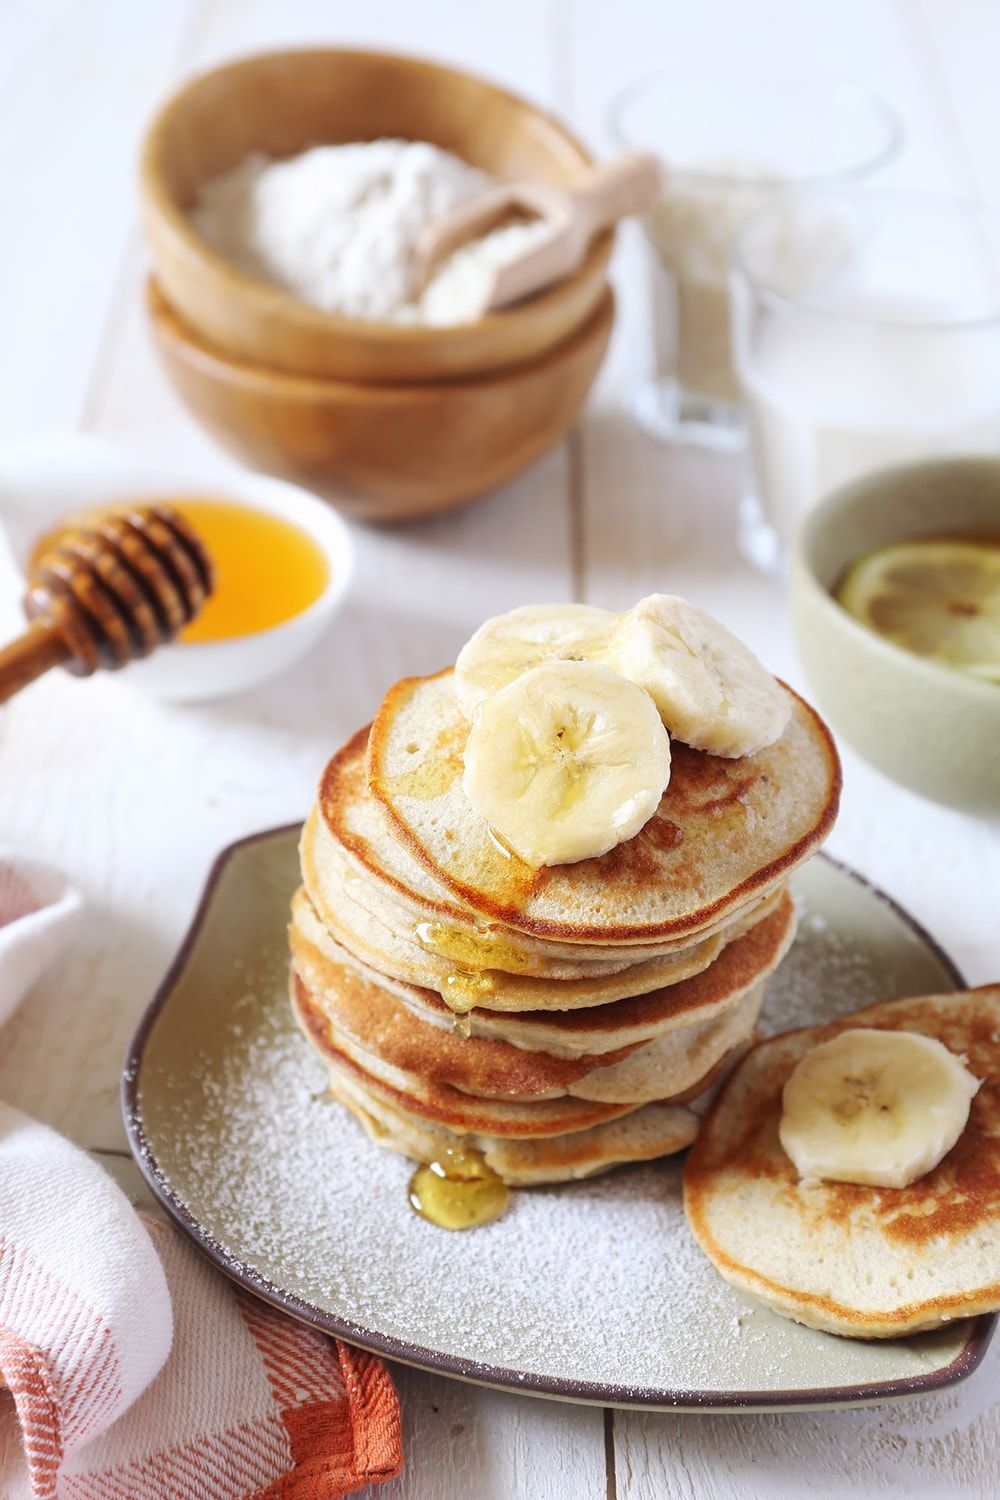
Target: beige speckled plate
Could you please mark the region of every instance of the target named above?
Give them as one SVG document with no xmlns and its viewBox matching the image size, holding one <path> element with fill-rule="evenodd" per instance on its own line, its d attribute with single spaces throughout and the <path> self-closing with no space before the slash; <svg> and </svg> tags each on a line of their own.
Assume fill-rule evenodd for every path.
<svg viewBox="0 0 1000 1500">
<path fill-rule="evenodd" d="M 311 1324 L 394 1359 L 476 1382 L 554 1398 L 655 1409 L 798 1408 L 875 1402 L 942 1387 L 971 1373 L 986 1350 L 995 1320 L 965 1322 L 933 1335 L 871 1343 L 833 1338 L 778 1317 L 723 1283 L 689 1237 L 681 1208 L 679 1163 L 669 1161 L 621 1169 L 591 1182 L 519 1191 L 500 1221 L 467 1234 L 447 1234 L 418 1219 L 407 1206 L 408 1163 L 370 1144 L 353 1120 L 323 1096 L 326 1073 L 292 1024 L 287 1004 L 285 927 L 289 895 L 297 882 L 296 829 L 286 827 L 235 844 L 217 861 L 190 934 L 133 1039 L 122 1083 L 126 1124 L 139 1166 L 167 1211 L 222 1270 L 259 1296 Z M 799 939 L 769 989 L 763 1024 L 772 1031 L 820 1020 L 899 994 L 940 991 L 962 983 L 952 964 L 897 907 L 850 872 L 820 856 L 799 873 L 794 884 L 803 909 Z"/>
</svg>

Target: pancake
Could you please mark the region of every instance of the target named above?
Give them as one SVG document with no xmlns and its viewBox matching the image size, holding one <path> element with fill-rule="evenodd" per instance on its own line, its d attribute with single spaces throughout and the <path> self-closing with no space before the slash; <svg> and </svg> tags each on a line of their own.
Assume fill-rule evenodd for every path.
<svg viewBox="0 0 1000 1500">
<path fill-rule="evenodd" d="M 753 1038 L 764 997 L 764 984 L 759 982 L 744 998 L 717 1018 L 700 1026 L 667 1033 L 632 1050 L 626 1057 L 593 1069 L 573 1082 L 565 1090 L 574 1097 L 598 1101 L 643 1103 L 666 1100 L 683 1102 L 711 1085 Z"/>
<path fill-rule="evenodd" d="M 368 725 L 358 731 L 328 762 L 319 785 L 317 805 L 329 836 L 355 861 L 360 871 L 366 871 L 413 912 L 416 919 L 434 918 L 461 923 L 467 920 L 471 912 L 435 880 L 425 866 L 393 841 L 369 792 L 367 772 Z"/>
<path fill-rule="evenodd" d="M 459 1012 L 484 1003 L 499 1011 L 564 1010 L 601 1005 L 678 983 L 706 969 L 721 953 L 725 939 L 720 935 L 708 937 L 679 952 L 653 958 L 613 972 L 572 979 L 543 978 L 531 973 L 514 974 L 498 969 L 469 970 L 424 948 L 419 943 L 388 928 L 356 901 L 348 880 L 337 887 L 330 871 L 322 884 L 318 881 L 311 856 L 313 820 L 309 820 L 303 833 L 301 863 L 304 882 L 311 901 L 334 939 L 368 966 L 402 981 L 435 990 Z"/>
<path fill-rule="evenodd" d="M 350 1043 L 400 1071 L 480 1097 L 549 1099 L 569 1096 L 609 1103 L 644 1103 L 701 1091 L 707 1077 L 733 1049 L 751 1038 L 763 998 L 763 983 L 757 983 L 738 1005 L 726 1009 L 718 1019 L 598 1056 L 556 1057 L 544 1052 L 533 1052 L 497 1039 L 458 1035 L 452 1026 L 441 1026 L 430 1013 L 416 1011 L 375 981 L 332 959 L 304 936 L 301 927 L 293 924 L 289 933 L 294 971 L 309 997 L 302 1006 L 318 1011 L 329 1025 L 328 1037 L 334 1046 L 350 1051 Z"/>
<path fill-rule="evenodd" d="M 458 707 L 450 669 L 434 677 L 404 680 L 389 691 L 373 723 L 368 748 L 369 784 L 399 842 L 460 902 L 487 919 L 536 936 L 597 946 L 708 934 L 732 909 L 770 892 L 822 842 L 834 822 L 839 799 L 841 769 L 829 731 L 812 709 L 788 689 L 791 719 L 782 737 L 753 756 L 727 760 L 674 743 L 671 778 L 658 810 L 639 834 L 602 857 L 535 871 L 503 850 L 462 791 L 462 755 L 469 728 Z"/>
<path fill-rule="evenodd" d="M 308 871 L 310 888 L 316 893 L 314 904 L 336 907 L 345 888 L 354 903 L 390 932 L 410 945 L 418 943 L 420 951 L 451 967 L 462 958 L 474 967 L 497 968 L 513 974 L 528 974 L 537 979 L 562 979 L 598 976 L 622 971 L 648 955 L 646 950 L 624 950 L 616 958 L 590 957 L 592 951 L 579 944 L 553 952 L 525 949 L 508 930 L 479 925 L 471 912 L 466 912 L 461 925 L 456 921 L 444 922 L 423 920 L 352 863 L 330 836 L 317 811 L 312 811 L 303 828 L 301 854 L 303 871 Z"/>
<path fill-rule="evenodd" d="M 368 787 L 367 756 L 369 729 L 360 730 L 327 764 L 320 783 L 315 816 L 309 821 L 307 850 L 316 897 L 327 889 L 326 905 L 347 878 L 354 900 L 396 933 L 412 935 L 419 923 L 430 923 L 446 957 L 488 967 L 552 977 L 574 977 L 586 973 L 615 971 L 643 959 L 687 948 L 698 939 L 687 934 L 616 945 L 605 939 L 598 950 L 576 941 L 560 943 L 490 921 L 487 927 L 475 912 L 455 900 L 407 850 Z M 744 918 L 759 896 L 754 892 L 711 925 L 715 933 Z"/>
<path fill-rule="evenodd" d="M 445 1084 L 389 1064 L 335 1028 L 297 975 L 292 975 L 292 1007 L 305 1036 L 328 1064 L 361 1077 L 366 1086 L 400 1106 L 457 1134 L 479 1132 L 514 1137 L 552 1136 L 586 1128 L 629 1112 L 634 1106 L 580 1100 L 567 1097 L 551 1100 L 478 1098 Z"/>
<path fill-rule="evenodd" d="M 308 992 L 310 1004 L 332 1025 L 334 1040 L 342 1032 L 398 1068 L 420 1074 L 433 1083 L 446 1083 L 469 1093 L 489 1096 L 548 1097 L 564 1095 L 575 1081 L 628 1055 L 628 1047 L 601 1056 L 558 1057 L 542 1052 L 532 1052 L 497 1039 L 458 1035 L 453 1024 L 440 1025 L 433 1013 L 409 1005 L 381 984 L 331 957 L 303 934 L 304 923 L 292 924 L 289 935 L 294 971 Z"/>
<path fill-rule="evenodd" d="M 588 1009 L 507 1013 L 476 1007 L 469 1016 L 470 1038 L 496 1038 L 532 1052 L 543 1052 L 559 1057 L 605 1054 L 670 1034 L 686 1033 L 695 1045 L 699 1028 L 712 1025 L 734 1008 L 778 966 L 794 939 L 796 924 L 795 903 L 784 891 L 774 910 L 723 949 L 718 959 L 699 975 L 663 989 Z M 292 938 L 334 965 L 346 966 L 403 1001 L 410 1009 L 450 1031 L 454 1022 L 453 1013 L 436 991 L 390 979 L 376 968 L 358 962 L 355 956 L 336 943 L 316 913 L 304 891 L 298 891 L 292 902 Z"/>
<path fill-rule="evenodd" d="M 692 1107 L 650 1103 L 618 1119 L 560 1136 L 540 1139 L 503 1139 L 481 1133 L 458 1136 L 399 1105 L 365 1083 L 361 1077 L 334 1064 L 330 1069 L 330 1095 L 356 1117 L 374 1143 L 420 1162 L 432 1161 L 458 1143 L 481 1152 L 488 1167 L 510 1186 L 527 1186 L 571 1181 L 589 1177 L 624 1163 L 650 1160 L 683 1150 L 696 1135 L 700 1117 Z"/>
<path fill-rule="evenodd" d="M 881 1003 L 822 1027 L 794 1032 L 758 1043 L 735 1071 L 711 1110 L 685 1166 L 685 1211 L 696 1240 L 725 1279 L 788 1317 L 828 1332 L 866 1339 L 893 1337 L 933 1328 L 953 1319 L 1000 1309 L 1000 985 L 966 992 Z M 904 1189 L 883 1189 L 837 1182 L 802 1184 L 778 1140 L 782 1087 L 810 1047 L 857 1026 L 914 1031 L 941 1041 L 983 1082 L 971 1105 L 969 1120 L 957 1144 L 931 1172 Z"/>
</svg>

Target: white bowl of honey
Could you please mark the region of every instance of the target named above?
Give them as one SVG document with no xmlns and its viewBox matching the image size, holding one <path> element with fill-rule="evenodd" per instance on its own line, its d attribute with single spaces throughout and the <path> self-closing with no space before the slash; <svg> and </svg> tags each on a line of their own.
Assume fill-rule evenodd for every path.
<svg viewBox="0 0 1000 1500">
<path fill-rule="evenodd" d="M 250 473 L 223 472 L 218 478 L 79 434 L 59 434 L 22 440 L 0 451 L 0 514 L 12 568 L 26 580 L 33 560 L 51 547 L 66 521 L 131 503 L 161 500 L 183 513 L 204 541 L 215 567 L 215 587 L 211 597 L 176 642 L 125 668 L 129 684 L 163 699 L 189 701 L 221 697 L 244 691 L 286 669 L 316 644 L 343 600 L 353 568 L 353 545 L 348 527 L 332 509 L 306 491 L 287 482 Z"/>
</svg>

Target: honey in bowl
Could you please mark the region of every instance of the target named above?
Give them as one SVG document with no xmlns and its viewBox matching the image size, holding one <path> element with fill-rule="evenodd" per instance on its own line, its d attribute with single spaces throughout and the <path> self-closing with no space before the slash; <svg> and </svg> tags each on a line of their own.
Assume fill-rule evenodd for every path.
<svg viewBox="0 0 1000 1500">
<path fill-rule="evenodd" d="M 196 496 L 158 497 L 187 519 L 207 548 L 215 569 L 215 590 L 196 618 L 178 635 L 181 644 L 215 643 L 265 631 L 284 623 L 307 609 L 321 597 L 330 581 L 330 567 L 324 550 L 306 530 L 269 511 L 229 500 Z M 32 551 L 31 567 L 58 543 L 63 526 L 43 537 Z M 64 525 L 101 514 L 128 509 L 126 505 L 113 505 L 70 517 Z"/>
</svg>

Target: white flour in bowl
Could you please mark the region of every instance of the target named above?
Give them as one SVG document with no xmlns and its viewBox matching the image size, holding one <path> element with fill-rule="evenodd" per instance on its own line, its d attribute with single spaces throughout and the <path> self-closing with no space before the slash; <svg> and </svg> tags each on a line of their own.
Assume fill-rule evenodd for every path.
<svg viewBox="0 0 1000 1500">
<path fill-rule="evenodd" d="M 447 326 L 476 320 L 492 270 L 549 233 L 543 222 L 508 224 L 462 249 L 443 264 L 418 299 L 413 296 L 411 250 L 422 228 L 488 190 L 494 179 L 455 156 L 428 143 L 389 139 L 336 146 L 318 146 L 283 161 L 253 154 L 230 171 L 205 183 L 189 218 L 200 238 L 242 271 L 287 291 L 324 311 L 371 320 Z"/>
</svg>

